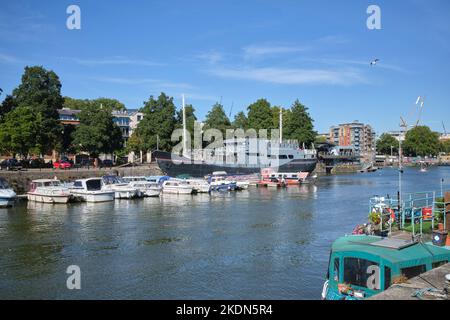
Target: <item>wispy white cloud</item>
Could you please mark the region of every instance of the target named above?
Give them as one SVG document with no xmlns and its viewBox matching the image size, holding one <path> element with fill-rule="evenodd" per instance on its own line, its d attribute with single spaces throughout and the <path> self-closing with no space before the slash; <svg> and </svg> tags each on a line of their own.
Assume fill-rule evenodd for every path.
<svg viewBox="0 0 450 320">
<path fill-rule="evenodd" d="M 223 60 L 224 58 L 223 54 L 217 51 L 210 51 L 206 52 L 196 55 L 196 58 L 199 59 L 203 60 L 210 64 L 215 64 Z"/>
<path fill-rule="evenodd" d="M 156 62 L 150 60 L 136 59 L 126 58 L 128 57 L 115 56 L 117 57 L 108 57 L 100 59 L 93 59 L 71 58 L 63 58 L 65 59 L 73 61 L 81 65 L 89 66 L 108 65 L 125 65 L 148 66 L 163 66 L 164 64 Z"/>
<path fill-rule="evenodd" d="M 304 58 L 303 56 L 300 60 L 335 66 L 347 66 L 351 65 L 358 66 L 370 66 L 370 61 L 351 59 L 327 58 Z M 387 63 L 382 60 L 380 60 L 374 68 L 386 69 L 387 70 L 408 73 L 408 71 L 401 67 L 396 65 Z"/>
<path fill-rule="evenodd" d="M 272 67 L 260 68 L 251 68 L 247 67 L 242 69 L 232 68 L 216 68 L 208 70 L 210 74 L 224 78 L 252 80 L 271 83 L 291 85 L 312 84 L 341 85 L 348 85 L 367 82 L 366 81 L 363 76 L 356 70 L 351 69 L 339 70 L 313 69 L 281 68 Z"/>
<path fill-rule="evenodd" d="M 1 53 L 0 54 L 0 62 L 9 63 L 18 63 L 22 61 L 18 58 L 14 56 L 9 55 Z"/>
<path fill-rule="evenodd" d="M 144 78 L 133 78 L 111 77 L 94 77 L 93 79 L 100 82 L 104 82 L 111 83 L 127 85 L 148 85 L 155 88 L 169 88 L 186 89 L 190 89 L 195 88 L 191 85 L 186 83 L 181 83 L 166 81 L 158 79 Z"/>
<path fill-rule="evenodd" d="M 246 59 L 254 58 L 284 54 L 303 52 L 309 48 L 305 46 L 277 45 L 251 45 L 243 48 L 244 56 Z"/>
</svg>

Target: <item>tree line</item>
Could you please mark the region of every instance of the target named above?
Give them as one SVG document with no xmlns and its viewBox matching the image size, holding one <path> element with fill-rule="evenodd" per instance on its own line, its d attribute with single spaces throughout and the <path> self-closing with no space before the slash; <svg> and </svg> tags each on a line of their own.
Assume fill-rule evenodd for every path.
<svg viewBox="0 0 450 320">
<path fill-rule="evenodd" d="M 423 157 L 428 156 L 436 156 L 441 152 L 446 153 L 450 153 L 450 140 L 439 141 L 440 134 L 432 131 L 428 126 L 417 126 L 407 131 L 405 139 L 402 143 L 402 151 L 404 156 L 419 156 Z M 398 156 L 399 150 L 399 141 L 392 135 L 386 133 L 381 135 L 377 142 L 377 152 L 381 154 L 388 155 L 392 154 Z"/>
<path fill-rule="evenodd" d="M 176 108 L 173 98 L 162 92 L 158 97 L 150 96 L 140 110 L 145 115 L 125 146 L 123 142 L 121 130 L 114 122 L 112 111 L 126 110 L 125 106 L 117 99 L 101 98 L 92 100 L 68 98 L 61 95 L 61 83 L 56 73 L 41 66 L 26 66 L 20 84 L 4 100 L 0 106 L 0 153 L 20 156 L 26 158 L 30 155 L 41 155 L 48 154 L 54 150 L 63 153 L 87 152 L 93 158 L 103 153 L 108 154 L 114 153 L 123 154 L 130 151 L 150 151 L 157 148 L 168 151 L 177 143 L 171 141 L 172 131 L 182 127 L 182 110 Z M 224 132 L 228 129 L 279 129 L 278 116 L 281 109 L 283 113 L 283 136 L 287 139 L 293 139 L 308 145 L 314 142 L 316 134 L 308 108 L 296 100 L 291 107 L 286 109 L 279 106 L 273 106 L 265 99 L 260 99 L 247 107 L 247 112 L 242 111 L 235 115 L 233 121 L 227 116 L 223 106 L 219 103 L 214 104 L 203 122 L 203 130 L 214 128 Z M 82 111 L 78 114 L 79 126 L 61 124 L 58 109 L 64 108 Z M 187 105 L 185 109 L 187 130 L 193 135 L 195 124 L 198 120 L 193 105 Z"/>
</svg>

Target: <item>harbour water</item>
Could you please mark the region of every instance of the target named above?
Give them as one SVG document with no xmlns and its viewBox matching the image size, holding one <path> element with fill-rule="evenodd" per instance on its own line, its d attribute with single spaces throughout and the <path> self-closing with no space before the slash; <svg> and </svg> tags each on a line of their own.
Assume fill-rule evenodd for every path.
<svg viewBox="0 0 450 320">
<path fill-rule="evenodd" d="M 140 200 L 117 200 L 111 203 L 91 204 L 50 205 L 24 202 L 11 209 L 0 209 L 0 298 L 69 299 L 319 299 L 326 271 L 331 243 L 338 237 L 351 233 L 354 226 L 367 220 L 369 198 L 374 195 L 396 194 L 398 187 L 398 170 L 385 169 L 374 173 L 321 177 L 316 185 L 295 187 L 279 190 L 252 188 L 243 192 L 187 196 L 168 195 Z M 441 190 L 441 178 L 444 178 L 444 190 L 450 190 L 450 167 L 436 167 L 423 174 L 414 168 L 406 169 L 403 179 L 404 191 Z M 78 265 L 81 270 L 81 290 L 68 290 L 66 268 L 71 265 Z"/>
</svg>

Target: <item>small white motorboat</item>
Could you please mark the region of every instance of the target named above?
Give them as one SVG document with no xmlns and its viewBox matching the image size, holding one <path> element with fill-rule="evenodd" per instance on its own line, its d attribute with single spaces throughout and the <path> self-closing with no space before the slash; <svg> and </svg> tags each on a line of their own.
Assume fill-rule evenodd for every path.
<svg viewBox="0 0 450 320">
<path fill-rule="evenodd" d="M 424 172 L 422 173 L 428 172 L 427 166 L 425 162 L 420 162 L 420 172 Z"/>
<path fill-rule="evenodd" d="M 28 201 L 32 201 L 45 203 L 64 204 L 68 203 L 71 197 L 71 194 L 68 188 L 64 187 L 60 181 L 56 179 L 38 179 L 31 182 L 30 190 L 27 194 Z"/>
<path fill-rule="evenodd" d="M 137 198 L 141 195 L 138 189 L 130 186 L 128 183 L 121 178 L 117 176 L 103 176 L 102 179 L 102 190 L 107 191 L 115 191 L 115 199 L 132 199 Z"/>
<path fill-rule="evenodd" d="M 104 202 L 113 201 L 115 198 L 115 191 L 106 191 L 102 190 L 102 178 L 90 178 L 88 179 L 83 179 L 75 181 L 70 189 L 71 194 L 75 197 L 83 201 L 91 203 Z"/>
<path fill-rule="evenodd" d="M 211 188 L 210 184 L 206 181 L 201 179 L 186 179 L 187 184 L 191 185 L 193 187 L 193 191 L 197 193 L 209 193 L 211 189 Z"/>
<path fill-rule="evenodd" d="M 146 177 L 123 177 L 123 180 L 128 183 L 130 187 L 138 189 L 138 190 L 143 197 L 158 197 L 162 191 L 162 187 L 156 182 L 152 182 L 148 181 Z"/>
<path fill-rule="evenodd" d="M 0 208 L 11 207 L 14 203 L 16 199 L 16 194 L 9 186 L 5 179 L 1 178 L 0 179 Z"/>
<path fill-rule="evenodd" d="M 193 186 L 188 184 L 187 182 L 183 180 L 171 179 L 164 182 L 162 187 L 163 193 L 174 194 L 192 194 L 193 192 Z"/>
</svg>

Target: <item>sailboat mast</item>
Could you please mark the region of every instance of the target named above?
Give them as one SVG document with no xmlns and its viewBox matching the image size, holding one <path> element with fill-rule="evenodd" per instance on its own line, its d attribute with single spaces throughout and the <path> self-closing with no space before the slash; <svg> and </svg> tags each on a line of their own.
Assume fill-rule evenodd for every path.
<svg viewBox="0 0 450 320">
<path fill-rule="evenodd" d="M 187 142 L 186 138 L 187 134 L 186 129 L 186 120 L 185 103 L 185 97 L 183 93 L 182 98 L 182 106 L 183 124 L 183 155 L 186 155 L 187 153 Z"/>
<path fill-rule="evenodd" d="M 283 140 L 283 116 L 282 112 L 283 112 L 282 108 L 280 108 L 279 119 L 279 129 L 280 133 L 279 131 L 280 139 L 280 144 L 282 144 Z"/>
</svg>

